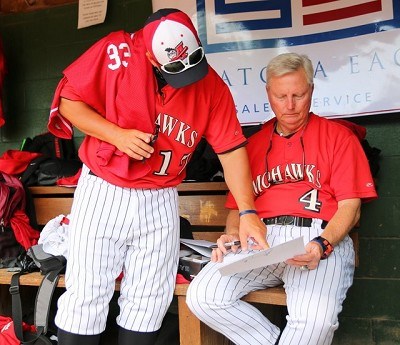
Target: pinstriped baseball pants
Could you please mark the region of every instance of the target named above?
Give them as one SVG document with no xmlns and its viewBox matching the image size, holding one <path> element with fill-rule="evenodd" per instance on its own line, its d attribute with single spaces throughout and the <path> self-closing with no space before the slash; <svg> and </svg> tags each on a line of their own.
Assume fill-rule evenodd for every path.
<svg viewBox="0 0 400 345">
<path fill-rule="evenodd" d="M 105 330 L 109 304 L 114 292 L 116 278 L 123 272 L 119 299 L 120 313 L 117 319 L 118 325 L 128 330 L 144 332 L 152 332 L 158 330 L 173 297 L 179 254 L 179 229 L 178 198 L 176 188 L 152 189 L 137 189 L 123 188 L 110 184 L 98 177 L 88 174 L 88 169 L 84 166 L 75 194 L 70 217 L 68 257 L 66 273 L 66 292 L 60 297 L 55 321 L 57 326 L 65 331 L 77 334 L 92 335 L 101 333 Z"/>
<path fill-rule="evenodd" d="M 284 263 L 269 266 L 229 276 L 222 277 L 218 270 L 221 266 L 242 258 L 247 253 L 239 252 L 235 254 L 229 253 L 225 258 L 223 263 L 209 263 L 190 284 L 186 300 L 189 307 L 198 318 L 215 330 L 223 334 L 237 345 L 274 345 L 279 335 L 280 331 L 278 327 L 270 322 L 260 311 L 250 304 L 239 299 L 251 291 L 283 284 L 287 294 L 287 305 L 288 309 L 287 324 L 281 336 L 279 345 L 327 345 L 331 344 L 334 332 L 338 327 L 338 315 L 342 309 L 342 304 L 346 296 L 347 291 L 352 284 L 354 272 L 354 248 L 350 237 L 348 235 L 342 242 L 336 246 L 334 251 L 326 260 L 322 260 L 316 270 L 304 271 Z M 275 225 L 269 226 L 267 238 L 270 245 L 274 246 L 303 235 L 305 244 L 322 233 L 321 226 L 321 220 L 315 219 L 310 227 L 303 227 Z"/>
</svg>

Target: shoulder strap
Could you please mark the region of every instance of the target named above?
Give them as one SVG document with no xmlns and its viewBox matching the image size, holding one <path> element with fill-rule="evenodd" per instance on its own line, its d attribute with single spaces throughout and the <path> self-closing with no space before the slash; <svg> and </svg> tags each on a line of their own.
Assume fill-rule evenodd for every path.
<svg viewBox="0 0 400 345">
<path fill-rule="evenodd" d="M 52 298 L 55 289 L 58 283 L 60 273 L 63 268 L 48 272 L 44 277 L 36 295 L 35 314 L 34 321 L 35 319 L 35 325 L 37 329 L 38 334 L 47 334 L 48 320 Z"/>
<path fill-rule="evenodd" d="M 12 275 L 9 291 L 11 295 L 12 299 L 12 317 L 14 325 L 14 331 L 16 336 L 19 340 L 23 341 L 22 315 L 22 311 L 21 304 L 19 286 L 19 279 L 23 272 L 19 272 Z"/>
<path fill-rule="evenodd" d="M 19 287 L 19 277 L 27 272 L 23 272 L 15 273 L 11 279 L 10 290 L 9 290 L 12 297 L 12 316 L 14 324 L 14 330 L 16 337 L 20 340 L 22 344 L 28 344 L 35 343 L 42 335 L 47 333 L 48 319 L 52 297 L 56 286 L 57 286 L 59 278 L 60 270 L 56 270 L 48 273 L 44 276 L 36 296 L 35 311 L 35 325 L 37 330 L 37 334 L 24 334 L 22 324 L 22 311 Z"/>
</svg>

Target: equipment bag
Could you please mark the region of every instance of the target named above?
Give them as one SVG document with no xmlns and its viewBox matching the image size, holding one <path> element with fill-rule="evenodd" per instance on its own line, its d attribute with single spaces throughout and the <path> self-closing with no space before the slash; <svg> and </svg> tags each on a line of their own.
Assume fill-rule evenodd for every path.
<svg viewBox="0 0 400 345">
<path fill-rule="evenodd" d="M 43 240 L 48 241 L 47 244 L 54 244 L 53 241 L 60 227 L 65 230 L 64 226 L 68 226 L 70 220 L 63 215 L 61 215 L 49 221 L 43 229 L 39 241 L 40 243 L 32 246 L 27 250 L 27 254 L 32 260 L 36 267 L 38 267 L 44 276 L 37 292 L 34 311 L 34 325 L 37 332 L 23 332 L 23 326 L 21 302 L 19 287 L 20 276 L 28 272 L 24 271 L 16 273 L 12 276 L 10 289 L 10 293 L 12 297 L 12 314 L 15 334 L 22 344 L 29 344 L 40 345 L 53 344 L 47 336 L 48 328 L 48 321 L 53 294 L 58 282 L 60 274 L 65 272 L 66 263 L 67 259 L 62 255 L 53 255 L 48 253 L 43 250 Z"/>
<path fill-rule="evenodd" d="M 79 159 L 72 139 L 62 139 L 55 136 L 51 132 L 48 132 L 38 135 L 33 138 L 26 138 L 21 147 L 21 151 L 36 152 L 42 155 L 32 160 L 21 176 L 22 183 L 26 186 L 42 185 L 44 186 L 55 185 L 59 178 L 74 176 L 82 166 L 82 163 Z"/>
<path fill-rule="evenodd" d="M 21 258 L 26 255 L 26 251 L 32 244 L 36 244 L 39 237 L 39 232 L 31 227 L 29 220 L 25 213 L 26 199 L 25 191 L 23 186 L 19 179 L 4 172 L 0 172 L 0 268 L 6 268 L 21 267 Z"/>
<path fill-rule="evenodd" d="M 27 253 L 33 260 L 36 265 L 44 276 L 48 273 L 53 272 L 65 273 L 66 261 L 67 261 L 65 257 L 61 255 L 53 255 L 48 253 L 43 250 L 43 244 L 39 244 L 35 245 L 28 249 Z"/>
<path fill-rule="evenodd" d="M 54 270 L 47 273 L 44 277 L 36 295 L 34 321 L 36 332 L 23 331 L 22 309 L 21 304 L 19 279 L 21 275 L 25 274 L 27 272 L 21 272 L 15 273 L 12 277 L 10 287 L 10 292 L 12 299 L 12 315 L 15 335 L 22 344 L 45 345 L 51 345 L 55 344 L 46 336 L 48 329 L 48 318 L 50 310 L 51 302 L 54 291 L 58 283 L 60 271 Z"/>
</svg>

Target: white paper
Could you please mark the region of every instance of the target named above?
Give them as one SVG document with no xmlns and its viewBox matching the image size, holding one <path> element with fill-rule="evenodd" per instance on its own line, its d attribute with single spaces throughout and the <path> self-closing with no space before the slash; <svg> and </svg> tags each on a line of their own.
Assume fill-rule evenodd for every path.
<svg viewBox="0 0 400 345">
<path fill-rule="evenodd" d="M 211 257 L 212 250 L 212 246 L 213 246 L 217 243 L 204 240 L 181 239 L 180 242 L 190 248 L 194 250 L 200 254 L 209 258 Z"/>
<path fill-rule="evenodd" d="M 106 16 L 107 6 L 107 0 L 79 0 L 78 19 L 78 29 L 94 25 L 99 24 L 104 22 Z"/>
<path fill-rule="evenodd" d="M 247 271 L 265 266 L 279 263 L 291 258 L 296 255 L 305 254 L 305 249 L 303 237 L 300 237 L 265 250 L 258 251 L 255 253 L 250 253 L 243 258 L 228 264 L 220 268 L 219 270 L 222 276 L 230 275 L 241 272 Z"/>
</svg>

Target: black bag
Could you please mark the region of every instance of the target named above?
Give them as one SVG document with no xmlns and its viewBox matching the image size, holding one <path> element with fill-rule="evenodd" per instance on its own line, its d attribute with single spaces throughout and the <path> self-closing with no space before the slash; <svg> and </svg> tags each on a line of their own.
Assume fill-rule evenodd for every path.
<svg viewBox="0 0 400 345">
<path fill-rule="evenodd" d="M 21 182 L 27 187 L 36 185 L 47 186 L 55 185 L 58 179 L 75 175 L 82 166 L 81 160 L 66 160 L 57 158 L 53 158 L 45 156 L 41 156 L 32 160 L 30 164 L 21 176 Z"/>
<path fill-rule="evenodd" d="M 21 182 L 26 186 L 42 185 L 45 186 L 55 185 L 59 178 L 74 176 L 82 166 L 82 163 L 79 159 L 72 139 L 62 139 L 55 136 L 52 133 L 48 132 L 34 137 L 33 139 L 26 138 L 20 150 L 31 152 L 41 153 L 42 155 L 32 160 L 21 176 Z"/>
<path fill-rule="evenodd" d="M 78 159 L 77 154 L 74 143 L 72 139 L 62 139 L 55 136 L 51 132 L 47 132 L 36 136 L 32 139 L 30 138 L 26 138 L 23 143 L 21 149 L 23 151 L 42 153 L 44 156 L 49 157 L 63 159 L 67 160 L 72 159 Z"/>
<path fill-rule="evenodd" d="M 67 261 L 65 257 L 61 255 L 54 255 L 47 253 L 43 250 L 43 244 L 38 244 L 33 246 L 28 249 L 27 254 L 31 257 L 35 264 L 40 270 L 43 275 L 46 275 L 47 273 L 55 271 L 61 273 L 65 273 L 66 261 Z"/>
<path fill-rule="evenodd" d="M 5 268 L 18 267 L 18 257 L 23 254 L 25 250 L 16 239 L 13 230 L 9 227 L 3 227 L 0 231 L 0 268 Z"/>
</svg>

